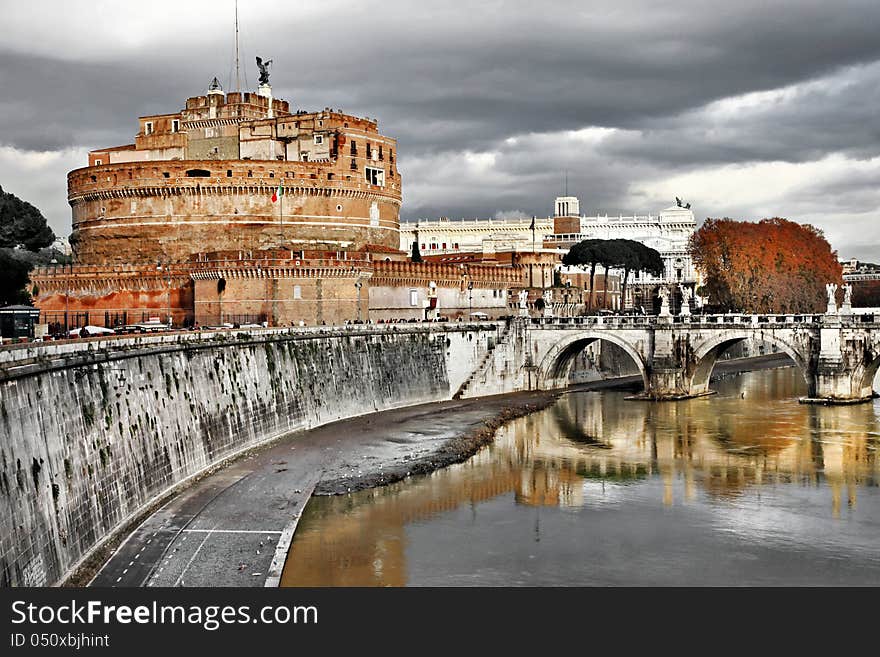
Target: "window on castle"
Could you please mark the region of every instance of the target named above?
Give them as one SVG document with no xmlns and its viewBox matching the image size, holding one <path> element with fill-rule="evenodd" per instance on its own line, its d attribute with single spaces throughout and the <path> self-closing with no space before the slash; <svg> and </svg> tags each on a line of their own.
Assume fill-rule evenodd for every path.
<svg viewBox="0 0 880 657">
<path fill-rule="evenodd" d="M 379 145 L 378 152 L 378 158 L 381 162 L 384 159 L 383 154 L 383 146 L 381 145 Z"/>
<path fill-rule="evenodd" d="M 179 131 L 179 120 L 173 118 L 171 128 L 172 133 L 175 133 Z"/>
<path fill-rule="evenodd" d="M 145 135 L 149 135 L 153 133 L 153 122 L 145 122 L 145 127 L 144 131 Z"/>
<path fill-rule="evenodd" d="M 302 293 L 301 286 L 299 285 L 295 285 L 293 289 L 293 298 L 296 299 L 302 299 Z"/>
<path fill-rule="evenodd" d="M 442 243 L 442 249 L 446 251 L 447 243 Z"/>
<path fill-rule="evenodd" d="M 417 306 L 418 304 L 418 290 L 412 289 L 410 291 L 410 306 Z"/>
<path fill-rule="evenodd" d="M 96 158 L 94 166 L 98 166 L 102 165 L 102 160 Z"/>
<path fill-rule="evenodd" d="M 309 154 L 307 151 L 303 151 L 302 153 L 301 151 L 301 161 L 306 162 L 310 161 L 309 160 Z"/>
<path fill-rule="evenodd" d="M 231 171 L 233 170 L 227 170 L 226 175 L 228 177 L 232 177 L 233 172 Z"/>
<path fill-rule="evenodd" d="M 384 170 L 372 167 L 365 167 L 365 175 L 366 181 L 373 185 L 384 186 Z"/>
<path fill-rule="evenodd" d="M 186 177 L 210 177 L 210 171 L 205 170 L 201 169 L 192 169 L 186 171 Z"/>
<path fill-rule="evenodd" d="M 322 135 L 316 135 L 318 134 L 314 135 L 314 144 L 317 145 L 322 145 L 324 142 L 324 136 Z"/>
<path fill-rule="evenodd" d="M 357 155 L 357 150 L 356 141 L 352 139 L 350 147 L 350 153 L 353 157 Z"/>
</svg>

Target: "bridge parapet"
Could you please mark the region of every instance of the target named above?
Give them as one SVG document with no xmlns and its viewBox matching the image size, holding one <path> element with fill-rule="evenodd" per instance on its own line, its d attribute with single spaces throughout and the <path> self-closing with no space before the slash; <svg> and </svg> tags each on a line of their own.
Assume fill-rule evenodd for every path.
<svg viewBox="0 0 880 657">
<path fill-rule="evenodd" d="M 656 400 L 681 399 L 710 394 L 709 380 L 717 358 L 732 345 L 747 339 L 755 339 L 770 343 L 789 356 L 804 375 L 808 391 L 803 401 L 827 403 L 850 403 L 872 399 L 873 379 L 880 367 L 880 326 L 873 314 L 808 314 L 730 314 L 663 317 L 653 316 L 605 315 L 563 317 L 515 318 L 521 330 L 509 333 L 511 344 L 497 349 L 487 369 L 473 376 L 482 383 L 466 396 L 506 392 L 523 389 L 550 389 L 566 387 L 574 357 L 589 344 L 597 340 L 614 343 L 629 354 L 642 374 L 645 384 L 642 398 Z"/>
<path fill-rule="evenodd" d="M 568 328 L 580 326 L 600 326 L 613 328 L 626 327 L 639 327 L 663 325 L 682 326 L 717 326 L 746 325 L 766 327 L 789 326 L 793 325 L 817 327 L 829 323 L 842 326 L 865 327 L 879 327 L 880 323 L 874 314 L 848 315 L 802 314 L 775 315 L 771 314 L 760 315 L 746 314 L 714 314 L 712 315 L 680 315 L 667 317 L 634 315 L 592 315 L 568 317 L 535 317 L 527 319 L 530 326 Z"/>
</svg>

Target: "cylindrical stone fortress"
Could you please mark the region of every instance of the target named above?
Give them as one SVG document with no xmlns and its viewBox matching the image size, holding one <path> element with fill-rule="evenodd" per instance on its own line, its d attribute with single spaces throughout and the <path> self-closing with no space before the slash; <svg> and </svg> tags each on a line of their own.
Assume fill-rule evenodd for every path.
<svg viewBox="0 0 880 657">
<path fill-rule="evenodd" d="M 72 245 L 77 264 L 136 264 L 185 262 L 194 254 L 210 250 L 250 252 L 273 248 L 339 251 L 399 248 L 400 175 L 396 168 L 396 141 L 379 134 L 375 121 L 332 111 L 289 113 L 287 103 L 250 93 L 223 93 L 215 88 L 205 96 L 188 99 L 185 109 L 176 114 L 141 117 L 135 144 L 90 152 L 89 165 L 68 174 L 68 197 L 73 213 Z"/>
</svg>

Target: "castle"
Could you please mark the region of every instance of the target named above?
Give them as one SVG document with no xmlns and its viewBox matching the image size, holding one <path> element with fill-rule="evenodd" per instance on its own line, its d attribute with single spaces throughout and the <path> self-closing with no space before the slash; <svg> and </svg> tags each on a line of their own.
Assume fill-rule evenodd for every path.
<svg viewBox="0 0 880 657">
<path fill-rule="evenodd" d="M 286 101 L 273 98 L 270 85 L 261 84 L 259 93 L 223 92 L 215 77 L 205 95 L 189 98 L 179 112 L 141 117 L 134 144 L 90 151 L 87 166 L 68 174 L 68 196 L 73 218 L 72 246 L 74 266 L 40 269 L 32 274 L 35 302 L 54 328 L 91 324 L 117 326 L 153 319 L 180 326 L 259 322 L 274 325 L 341 323 L 345 320 L 425 319 L 462 316 L 477 307 L 495 316 L 507 313 L 507 290 L 519 284 L 518 271 L 473 263 L 458 266 L 410 262 L 400 248 L 399 214 L 402 188 L 395 140 L 380 133 L 376 121 L 327 108 L 319 112 L 292 111 Z"/>
</svg>

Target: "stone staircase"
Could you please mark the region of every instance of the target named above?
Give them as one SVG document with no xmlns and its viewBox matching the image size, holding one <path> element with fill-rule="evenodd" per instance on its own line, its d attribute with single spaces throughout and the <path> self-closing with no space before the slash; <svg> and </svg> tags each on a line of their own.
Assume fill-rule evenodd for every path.
<svg viewBox="0 0 880 657">
<path fill-rule="evenodd" d="M 505 325 L 501 332 L 488 348 L 486 353 L 467 379 L 462 384 L 452 398 L 456 400 L 461 399 L 476 376 L 483 371 L 493 354 L 496 347 L 506 341 L 510 333 L 513 324 L 512 322 Z"/>
</svg>

